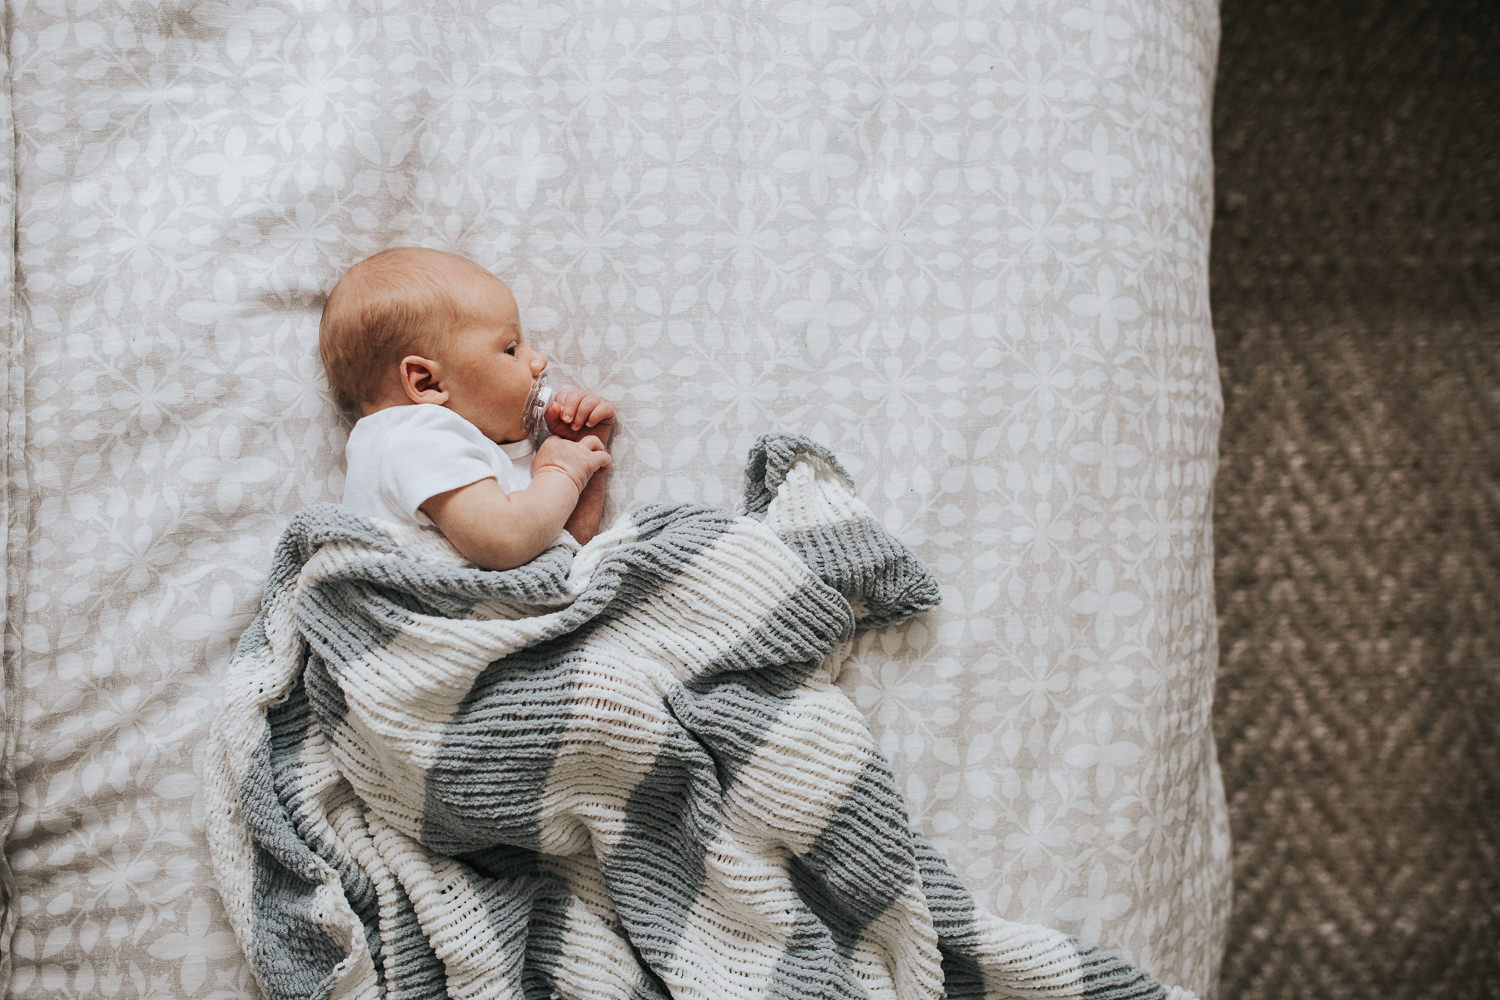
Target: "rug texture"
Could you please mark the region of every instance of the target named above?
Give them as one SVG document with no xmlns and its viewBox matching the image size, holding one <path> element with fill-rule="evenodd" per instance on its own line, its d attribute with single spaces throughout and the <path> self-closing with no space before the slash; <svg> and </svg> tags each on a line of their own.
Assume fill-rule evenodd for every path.
<svg viewBox="0 0 1500 1000">
<path fill-rule="evenodd" d="M 1212 254 L 1212 297 L 1226 407 L 1215 510 L 1221 661 L 1215 716 L 1235 838 L 1236 897 L 1220 992 L 1223 999 L 1500 997 L 1500 412 L 1500 99 L 1493 54 L 1500 49 L 1500 6 L 1489 0 L 1412 4 L 1386 0 L 1313 4 L 1225 0 L 1215 117 L 1216 215 Z"/>
</svg>

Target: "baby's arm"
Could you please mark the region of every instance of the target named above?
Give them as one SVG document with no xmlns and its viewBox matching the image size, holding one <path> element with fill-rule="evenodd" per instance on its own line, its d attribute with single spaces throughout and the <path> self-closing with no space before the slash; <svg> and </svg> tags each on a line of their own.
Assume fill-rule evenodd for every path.
<svg viewBox="0 0 1500 1000">
<path fill-rule="evenodd" d="M 560 438 L 545 440 L 533 463 L 531 484 L 524 490 L 506 494 L 495 479 L 486 479 L 431 497 L 419 507 L 463 556 L 485 569 L 502 570 L 524 565 L 548 547 L 567 523 L 592 477 L 608 468 L 611 460 L 600 439 L 591 435 L 575 442 Z"/>
</svg>

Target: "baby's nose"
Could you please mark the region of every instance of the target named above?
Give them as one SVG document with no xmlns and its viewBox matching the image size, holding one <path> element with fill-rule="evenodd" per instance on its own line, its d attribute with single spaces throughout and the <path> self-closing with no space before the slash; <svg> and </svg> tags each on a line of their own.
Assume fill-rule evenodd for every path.
<svg viewBox="0 0 1500 1000">
<path fill-rule="evenodd" d="M 531 368 L 535 377 L 540 375 L 548 366 L 548 360 L 543 354 L 535 353 L 531 361 Z"/>
</svg>

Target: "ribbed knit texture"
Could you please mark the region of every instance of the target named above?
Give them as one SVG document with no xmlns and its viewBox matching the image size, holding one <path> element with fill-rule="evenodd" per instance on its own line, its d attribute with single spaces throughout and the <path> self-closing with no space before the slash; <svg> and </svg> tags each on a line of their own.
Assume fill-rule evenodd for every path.
<svg viewBox="0 0 1500 1000">
<path fill-rule="evenodd" d="M 706 998 L 1187 997 L 1123 962 L 1059 932 L 982 913 L 937 854 L 912 830 L 889 769 L 854 706 L 832 682 L 857 624 L 895 623 L 937 603 L 936 583 L 914 555 L 876 523 L 831 455 L 801 437 L 764 438 L 751 455 L 744 515 L 695 505 L 645 507 L 585 547 L 558 545 L 523 568 L 498 574 L 472 568 L 433 534 L 382 528 L 326 504 L 301 513 L 284 533 L 258 615 L 230 663 L 206 781 L 210 841 L 225 907 L 262 986 L 270 997 Z"/>
</svg>

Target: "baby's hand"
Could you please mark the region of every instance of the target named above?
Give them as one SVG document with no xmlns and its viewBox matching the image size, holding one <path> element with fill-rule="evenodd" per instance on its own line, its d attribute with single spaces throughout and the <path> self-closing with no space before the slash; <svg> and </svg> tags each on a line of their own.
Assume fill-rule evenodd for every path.
<svg viewBox="0 0 1500 1000">
<path fill-rule="evenodd" d="M 557 469 L 568 475 L 573 481 L 580 493 L 595 474 L 610 468 L 613 460 L 597 435 L 590 434 L 577 441 L 555 434 L 543 440 L 531 462 L 532 477 L 549 468 Z"/>
<path fill-rule="evenodd" d="M 615 412 L 612 405 L 598 396 L 575 387 L 557 392 L 544 415 L 549 430 L 552 435 L 575 441 L 586 435 L 596 435 L 603 444 L 608 444 L 615 421 Z"/>
</svg>

